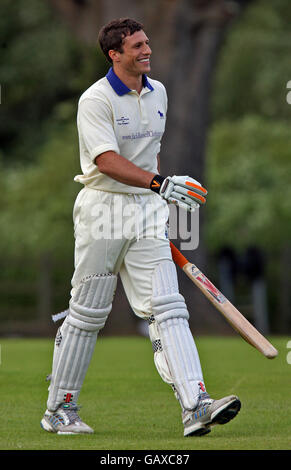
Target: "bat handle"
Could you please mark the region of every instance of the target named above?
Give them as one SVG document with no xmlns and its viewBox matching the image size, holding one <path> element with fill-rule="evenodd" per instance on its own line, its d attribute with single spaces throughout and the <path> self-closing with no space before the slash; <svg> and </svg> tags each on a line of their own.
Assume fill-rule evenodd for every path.
<svg viewBox="0 0 291 470">
<path fill-rule="evenodd" d="M 170 246 L 172 254 L 173 261 L 182 269 L 189 262 L 176 247 L 170 240 Z"/>
</svg>

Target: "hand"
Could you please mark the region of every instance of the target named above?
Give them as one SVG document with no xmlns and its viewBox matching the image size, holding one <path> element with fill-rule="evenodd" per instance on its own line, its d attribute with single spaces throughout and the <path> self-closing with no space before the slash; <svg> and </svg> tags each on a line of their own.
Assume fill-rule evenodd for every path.
<svg viewBox="0 0 291 470">
<path fill-rule="evenodd" d="M 164 178 L 157 174 L 152 180 L 150 188 L 170 203 L 175 204 L 191 212 L 201 205 L 204 205 L 206 201 L 207 190 L 201 186 L 199 182 L 188 176 L 176 176 Z"/>
</svg>

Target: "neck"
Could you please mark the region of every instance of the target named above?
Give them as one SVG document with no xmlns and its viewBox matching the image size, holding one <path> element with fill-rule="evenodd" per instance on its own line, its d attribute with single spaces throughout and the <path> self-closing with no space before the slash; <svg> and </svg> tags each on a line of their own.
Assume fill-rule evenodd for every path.
<svg viewBox="0 0 291 470">
<path fill-rule="evenodd" d="M 139 94 L 140 93 L 143 87 L 142 78 L 142 74 L 137 75 L 133 75 L 115 65 L 114 65 L 113 69 L 115 73 L 118 77 L 126 86 L 132 90 L 136 90 Z"/>
</svg>

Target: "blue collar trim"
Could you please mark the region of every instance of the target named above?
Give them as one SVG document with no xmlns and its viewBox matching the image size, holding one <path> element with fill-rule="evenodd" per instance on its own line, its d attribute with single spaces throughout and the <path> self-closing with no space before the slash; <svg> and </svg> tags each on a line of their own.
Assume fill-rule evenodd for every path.
<svg viewBox="0 0 291 470">
<path fill-rule="evenodd" d="M 154 89 L 150 83 L 149 82 L 146 74 L 143 74 L 142 79 L 143 86 L 148 88 L 151 91 L 155 90 Z"/>
<path fill-rule="evenodd" d="M 108 72 L 106 76 L 107 79 L 114 90 L 119 96 L 121 96 L 130 92 L 131 91 L 119 78 L 115 73 L 112 67 L 111 67 Z M 144 74 L 142 78 L 143 87 L 147 87 L 150 91 L 153 91 L 154 89 L 151 84 L 150 84 L 146 75 Z"/>
</svg>

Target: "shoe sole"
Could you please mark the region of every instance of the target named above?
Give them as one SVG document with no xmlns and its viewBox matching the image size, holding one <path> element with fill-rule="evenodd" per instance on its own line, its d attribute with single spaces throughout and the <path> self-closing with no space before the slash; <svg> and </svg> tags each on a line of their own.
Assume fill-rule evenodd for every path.
<svg viewBox="0 0 291 470">
<path fill-rule="evenodd" d="M 185 431 L 184 433 L 184 437 L 188 437 L 193 436 L 199 437 L 207 434 L 211 432 L 211 429 L 205 425 L 201 425 L 201 427 L 197 428 L 197 424 L 196 426 L 195 424 L 196 428 L 196 429 L 193 430 L 193 429 L 185 434 Z"/>
<path fill-rule="evenodd" d="M 211 416 L 211 420 L 207 423 L 197 423 L 188 431 L 186 435 L 184 431 L 184 437 L 196 436 L 200 436 L 205 435 L 211 432 L 211 427 L 218 424 L 222 425 L 227 423 L 235 417 L 239 412 L 241 407 L 241 403 L 239 399 L 235 399 L 228 403 L 221 408 L 217 410 Z M 200 427 L 196 427 L 200 425 Z"/>
<path fill-rule="evenodd" d="M 211 422 L 208 424 L 209 426 L 218 424 L 222 425 L 227 423 L 231 420 L 237 415 L 240 410 L 241 406 L 241 403 L 239 399 L 234 399 L 233 401 L 227 404 L 223 408 L 218 410 L 212 414 L 211 418 Z"/>
</svg>

